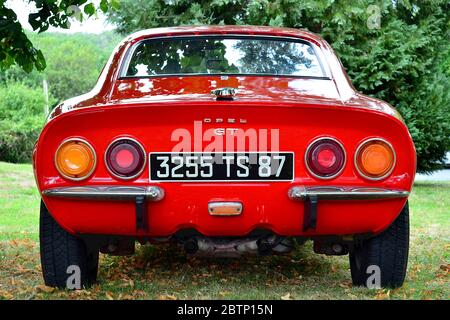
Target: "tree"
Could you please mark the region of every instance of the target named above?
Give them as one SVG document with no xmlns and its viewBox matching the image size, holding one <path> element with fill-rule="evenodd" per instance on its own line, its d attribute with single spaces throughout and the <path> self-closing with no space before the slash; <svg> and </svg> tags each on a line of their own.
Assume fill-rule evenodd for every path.
<svg viewBox="0 0 450 320">
<path fill-rule="evenodd" d="M 322 35 L 333 47 L 342 61 L 356 88 L 365 93 L 387 101 L 398 109 L 403 116 L 415 143 L 418 156 L 418 171 L 428 172 L 439 167 L 439 163 L 450 148 L 450 76 L 449 72 L 450 50 L 449 40 L 450 2 L 446 0 L 380 0 L 375 2 L 371 0 L 249 0 L 122 0 L 120 10 L 107 12 L 109 20 L 116 25 L 118 31 L 125 34 L 141 29 L 156 27 L 197 24 L 265 25 L 303 28 Z"/>
<path fill-rule="evenodd" d="M 0 0 L 0 69 L 6 69 L 17 63 L 25 72 L 30 72 L 35 68 L 38 70 L 44 70 L 46 66 L 45 58 L 41 50 L 35 48 L 20 24 L 14 11 L 6 6 L 5 0 Z M 96 14 L 98 9 L 106 13 L 109 7 L 119 8 L 119 4 L 117 0 L 101 0 L 97 8 L 91 1 L 83 0 L 62 0 L 58 1 L 50 0 L 30 0 L 29 3 L 34 3 L 37 12 L 30 13 L 28 21 L 32 28 L 40 33 L 45 31 L 51 26 L 62 28 L 70 28 L 70 23 L 69 18 L 73 17 L 81 21 L 86 17 L 90 17 Z"/>
<path fill-rule="evenodd" d="M 31 88 L 42 88 L 43 80 L 47 81 L 50 94 L 55 98 L 54 103 L 56 104 L 67 99 L 87 92 L 94 86 L 103 67 L 116 44 L 120 41 L 121 37 L 112 32 L 108 32 L 100 34 L 72 34 L 50 33 L 40 34 L 26 33 L 37 49 L 42 50 L 47 61 L 47 68 L 43 71 L 32 70 L 29 74 L 22 70 L 19 66 L 15 65 L 4 71 L 0 71 L 0 85 L 9 85 L 13 83 L 19 82 L 26 85 Z"/>
</svg>

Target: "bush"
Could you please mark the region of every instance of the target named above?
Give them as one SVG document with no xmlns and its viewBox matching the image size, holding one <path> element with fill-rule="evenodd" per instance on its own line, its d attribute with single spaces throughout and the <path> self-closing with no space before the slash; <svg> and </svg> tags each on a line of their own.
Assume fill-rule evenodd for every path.
<svg viewBox="0 0 450 320">
<path fill-rule="evenodd" d="M 99 35 L 85 34 L 78 33 L 72 34 L 51 33 L 41 34 L 30 33 L 28 36 L 35 46 L 43 52 L 46 60 L 47 66 L 45 70 L 41 72 L 35 70 L 30 73 L 26 73 L 19 66 L 15 65 L 4 71 L 0 70 L 0 83 L 11 82 L 21 82 L 31 87 L 40 88 L 44 79 L 47 79 L 50 94 L 56 98 L 55 103 L 86 93 L 93 88 L 103 67 L 110 55 L 113 48 L 119 41 L 119 37 L 110 31 Z"/>
<path fill-rule="evenodd" d="M 10 83 L 0 87 L 0 161 L 15 162 L 30 162 L 34 144 L 45 122 L 45 98 L 42 89 L 36 88 L 32 88 L 20 83 Z M 54 98 L 50 98 L 50 103 L 54 102 Z"/>
</svg>

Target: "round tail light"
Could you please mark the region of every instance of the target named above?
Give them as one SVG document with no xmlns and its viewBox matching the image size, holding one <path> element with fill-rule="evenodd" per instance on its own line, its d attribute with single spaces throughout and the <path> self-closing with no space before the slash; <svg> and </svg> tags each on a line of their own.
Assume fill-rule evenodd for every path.
<svg viewBox="0 0 450 320">
<path fill-rule="evenodd" d="M 330 138 L 319 138 L 311 143 L 308 147 L 305 156 L 305 162 L 308 169 L 313 176 L 322 179 L 330 179 L 334 178 L 341 173 L 344 168 L 346 158 L 344 148 L 337 140 Z"/>
<path fill-rule="evenodd" d="M 144 169 L 146 161 L 146 155 L 144 149 L 140 143 L 133 139 L 127 138 L 121 138 L 112 142 L 109 146 L 106 152 L 105 157 L 106 166 L 112 175 L 118 178 L 127 180 L 137 177 Z"/>
<path fill-rule="evenodd" d="M 94 150 L 90 144 L 83 140 L 75 138 L 73 139 L 69 139 L 63 142 L 58 148 L 55 155 L 55 165 L 61 176 L 70 180 L 77 181 L 88 178 L 94 170 L 96 165 L 96 156 Z"/>
<path fill-rule="evenodd" d="M 391 145 L 386 141 L 379 139 L 369 139 L 362 143 L 358 148 L 355 154 L 355 164 L 358 171 L 361 176 L 370 180 L 381 180 L 387 177 L 393 170 L 395 163 L 395 154 Z"/>
</svg>

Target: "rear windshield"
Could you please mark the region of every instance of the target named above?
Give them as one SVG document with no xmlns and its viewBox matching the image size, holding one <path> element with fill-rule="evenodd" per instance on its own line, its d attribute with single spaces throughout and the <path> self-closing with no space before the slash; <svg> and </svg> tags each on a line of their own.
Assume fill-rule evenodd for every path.
<svg viewBox="0 0 450 320">
<path fill-rule="evenodd" d="M 175 75 L 274 75 L 308 77 L 325 77 L 321 64 L 312 46 L 307 42 L 282 38 L 230 37 L 209 37 L 200 36 L 188 38 L 174 38 L 145 40 L 138 43 L 127 62 L 123 76 L 130 77 L 141 77 Z"/>
</svg>

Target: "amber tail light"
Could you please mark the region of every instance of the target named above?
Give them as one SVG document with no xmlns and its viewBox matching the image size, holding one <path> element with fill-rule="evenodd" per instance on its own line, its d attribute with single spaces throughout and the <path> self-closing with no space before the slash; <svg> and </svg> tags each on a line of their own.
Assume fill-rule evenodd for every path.
<svg viewBox="0 0 450 320">
<path fill-rule="evenodd" d="M 355 165 L 360 175 L 365 178 L 371 180 L 382 180 L 391 174 L 395 165 L 396 157 L 392 146 L 387 142 L 381 139 L 369 139 L 362 143 L 358 148 L 355 155 Z"/>
<path fill-rule="evenodd" d="M 58 147 L 55 156 L 55 165 L 60 175 L 67 179 L 77 181 L 87 179 L 93 172 L 96 165 L 96 155 L 91 145 L 82 139 L 75 138 L 66 140 Z"/>
<path fill-rule="evenodd" d="M 137 177 L 144 169 L 146 161 L 146 154 L 144 149 L 140 143 L 133 139 L 129 138 L 121 138 L 112 142 L 109 146 L 105 154 L 105 162 L 108 169 L 112 175 L 120 179 L 128 180 Z"/>
<path fill-rule="evenodd" d="M 344 149 L 340 142 L 332 138 L 319 138 L 311 143 L 308 147 L 305 156 L 305 162 L 308 169 L 313 176 L 322 179 L 331 179 L 339 175 L 343 170 L 345 165 L 346 157 Z"/>
</svg>

